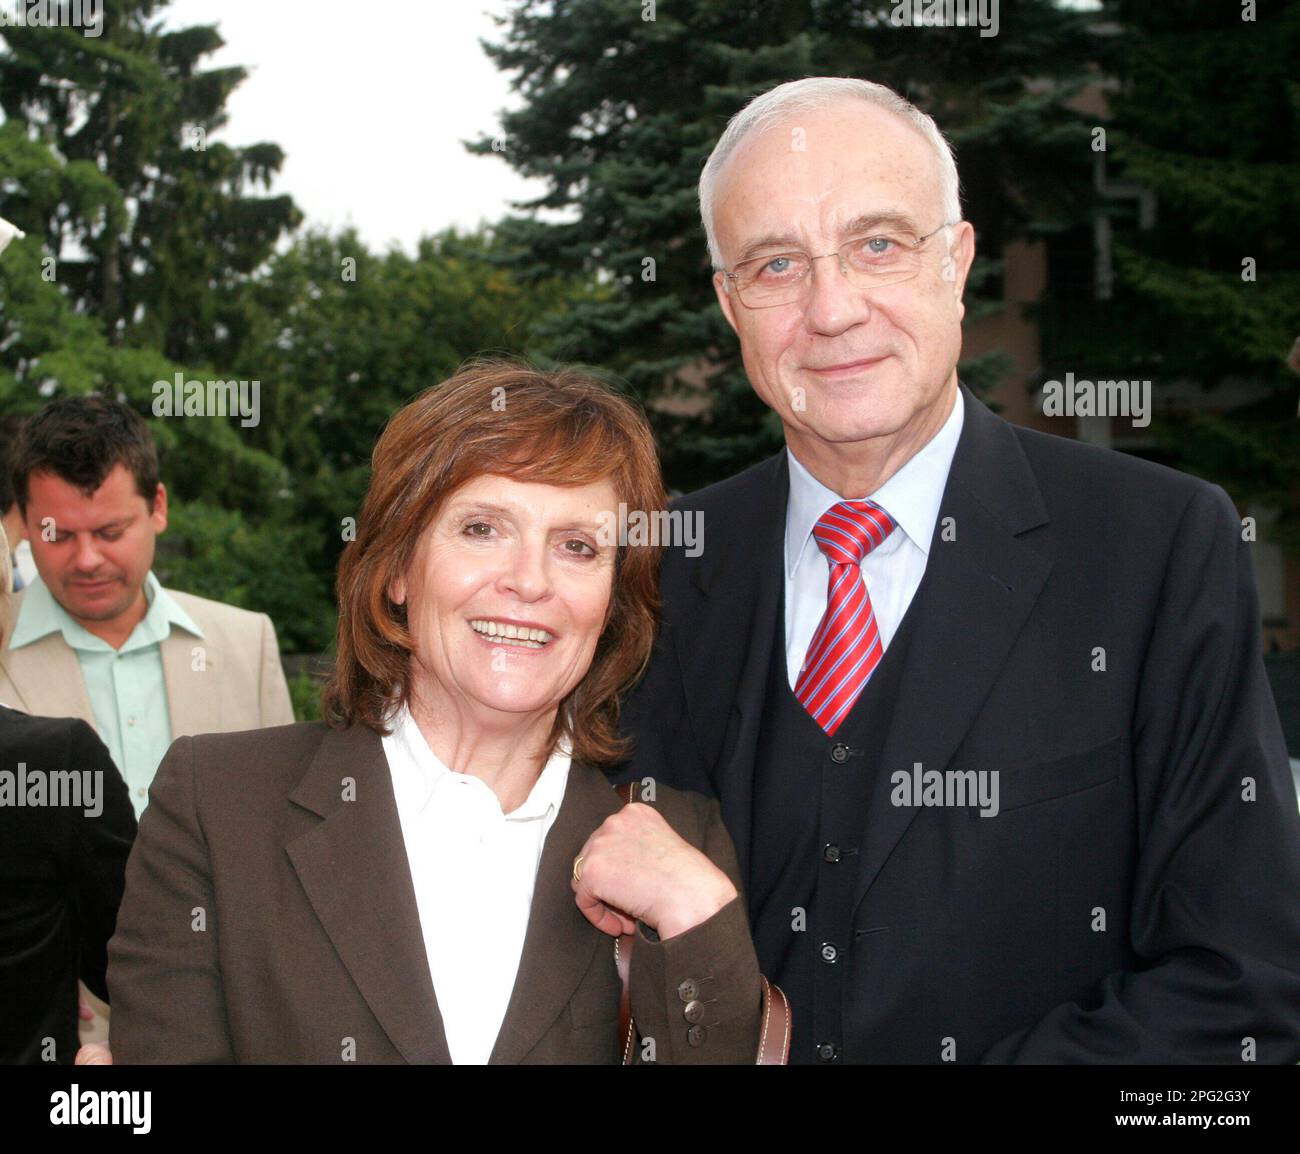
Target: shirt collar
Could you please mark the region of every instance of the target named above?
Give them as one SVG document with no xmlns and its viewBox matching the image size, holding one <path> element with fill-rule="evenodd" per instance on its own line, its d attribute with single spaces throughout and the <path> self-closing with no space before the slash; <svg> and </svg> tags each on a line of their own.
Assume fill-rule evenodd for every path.
<svg viewBox="0 0 1300 1154">
<path fill-rule="evenodd" d="M 434 754 L 407 705 L 403 704 L 390 718 L 391 734 L 384 738 L 384 745 L 398 754 L 393 780 L 398 808 L 419 812 L 427 805 L 440 781 L 454 772 Z M 561 741 L 547 762 L 524 803 L 503 818 L 508 821 L 521 821 L 546 817 L 559 809 L 565 792 L 571 763 L 571 753 L 567 742 Z"/>
<path fill-rule="evenodd" d="M 112 650 L 110 645 L 84 628 L 60 605 L 38 574 L 24 590 L 22 602 L 9 646 L 11 651 L 32 643 L 54 632 L 61 632 L 67 644 L 74 649 L 89 651 Z M 148 606 L 145 617 L 136 625 L 130 636 L 118 652 L 124 652 L 159 643 L 168 637 L 172 624 L 202 639 L 202 630 L 167 592 L 150 570 L 143 585 Z"/>
<path fill-rule="evenodd" d="M 893 517 L 899 528 L 927 557 L 948 475 L 964 422 L 964 401 L 959 387 L 952 411 L 937 433 L 870 497 Z M 787 447 L 790 483 L 785 542 L 786 574 L 792 579 L 806 550 L 816 523 L 827 510 L 844 499 L 813 476 Z"/>
</svg>

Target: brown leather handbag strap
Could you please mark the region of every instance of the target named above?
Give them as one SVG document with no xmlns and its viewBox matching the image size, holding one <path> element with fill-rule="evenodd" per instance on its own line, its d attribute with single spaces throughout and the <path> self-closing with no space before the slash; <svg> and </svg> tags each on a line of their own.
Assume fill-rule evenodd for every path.
<svg viewBox="0 0 1300 1154">
<path fill-rule="evenodd" d="M 626 934 L 618 937 L 615 942 L 615 953 L 616 967 L 621 984 L 619 1011 L 619 1035 L 622 1064 L 631 1064 L 636 1038 L 636 1032 L 631 1013 L 630 986 L 630 966 L 635 934 Z M 630 782 L 613 787 L 625 805 L 634 800 L 636 793 L 636 783 Z"/>
<path fill-rule="evenodd" d="M 788 1064 L 792 1022 L 792 1012 L 788 999 L 782 990 L 760 974 L 763 988 L 762 1025 L 756 1064 L 771 1064 L 784 1065 Z"/>
<path fill-rule="evenodd" d="M 791 1037 L 792 1013 L 788 999 L 781 989 L 760 974 L 762 985 L 761 1029 L 756 1064 L 787 1065 Z M 632 1064 L 637 1038 L 636 1027 L 631 1014 L 630 973 L 635 934 L 619 935 L 615 942 L 615 962 L 621 985 L 619 1012 L 619 1036 L 622 1065 Z M 633 782 L 614 787 L 625 805 L 636 799 L 637 783 Z"/>
</svg>

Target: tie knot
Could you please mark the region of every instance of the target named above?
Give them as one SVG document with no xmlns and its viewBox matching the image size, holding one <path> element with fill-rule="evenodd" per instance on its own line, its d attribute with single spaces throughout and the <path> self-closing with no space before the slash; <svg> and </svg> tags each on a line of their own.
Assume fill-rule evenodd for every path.
<svg viewBox="0 0 1300 1154">
<path fill-rule="evenodd" d="M 826 511 L 814 526 L 813 534 L 820 548 L 832 564 L 860 564 L 865 555 L 881 544 L 895 528 L 896 522 L 882 507 L 866 499 L 839 502 Z"/>
</svg>

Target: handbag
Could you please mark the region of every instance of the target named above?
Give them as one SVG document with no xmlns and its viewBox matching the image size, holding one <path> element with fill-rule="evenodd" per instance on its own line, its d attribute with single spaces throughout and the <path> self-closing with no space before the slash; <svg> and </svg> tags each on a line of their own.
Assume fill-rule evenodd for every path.
<svg viewBox="0 0 1300 1154">
<path fill-rule="evenodd" d="M 761 1029 L 756 1064 L 788 1065 L 792 1021 L 791 1007 L 784 991 L 760 974 L 762 989 Z M 617 936 L 615 943 L 615 961 L 622 988 L 619 1007 L 619 1037 L 621 1045 L 622 1065 L 631 1064 L 637 1041 L 638 1033 L 631 1013 L 630 972 L 635 937 L 635 933 Z M 625 805 L 635 800 L 635 782 L 614 787 Z"/>
</svg>

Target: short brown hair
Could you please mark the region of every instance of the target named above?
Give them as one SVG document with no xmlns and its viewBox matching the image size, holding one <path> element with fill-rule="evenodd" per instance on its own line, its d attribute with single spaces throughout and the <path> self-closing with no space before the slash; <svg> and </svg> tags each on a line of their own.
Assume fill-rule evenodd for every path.
<svg viewBox="0 0 1300 1154">
<path fill-rule="evenodd" d="M 608 480 L 628 509 L 655 513 L 665 506 L 666 498 L 651 430 L 639 406 L 593 377 L 568 367 L 547 371 L 514 361 L 478 360 L 465 365 L 450 379 L 421 393 L 391 418 L 373 450 L 371 479 L 358 520 L 357 534 L 341 555 L 337 583 L 339 610 L 336 666 L 323 694 L 326 719 L 334 726 L 360 723 L 383 735 L 393 710 L 410 701 L 409 666 L 414 646 L 406 624 L 406 609 L 388 599 L 390 584 L 407 572 L 421 535 L 453 492 L 479 475 L 495 474 L 521 481 L 573 486 Z M 651 655 L 659 608 L 659 546 L 618 544 L 609 614 L 588 672 L 560 706 L 544 753 L 548 756 L 562 736 L 570 742 L 574 758 L 596 764 L 612 763 L 627 756 L 629 742 L 618 735 L 619 698 L 643 673 Z"/>
<path fill-rule="evenodd" d="M 137 491 L 152 511 L 160 478 L 157 450 L 146 421 L 133 409 L 116 399 L 99 394 L 60 396 L 26 419 L 16 435 L 9 467 L 16 502 L 24 519 L 26 515 L 31 475 L 45 471 L 76 487 L 86 497 L 92 496 L 119 462 L 132 474 Z"/>
</svg>

